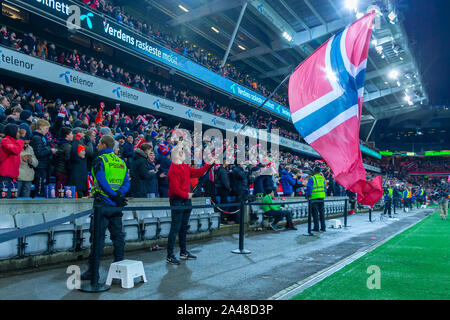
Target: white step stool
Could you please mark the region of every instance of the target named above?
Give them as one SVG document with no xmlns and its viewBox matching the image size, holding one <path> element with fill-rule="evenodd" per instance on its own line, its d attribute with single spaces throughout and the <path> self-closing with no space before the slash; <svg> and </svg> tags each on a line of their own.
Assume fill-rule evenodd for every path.
<svg viewBox="0 0 450 320">
<path fill-rule="evenodd" d="M 342 224 L 340 220 L 338 219 L 331 219 L 330 221 L 329 219 L 329 224 L 330 228 L 335 228 L 335 229 L 343 227 L 342 226 Z"/>
<path fill-rule="evenodd" d="M 109 270 L 107 278 L 106 283 L 109 287 L 111 284 L 113 279 L 120 279 L 121 281 L 122 288 L 126 288 L 128 289 L 134 287 L 134 278 L 138 277 L 142 277 L 142 282 L 147 282 L 146 277 L 144 270 L 143 264 L 141 261 L 127 260 L 121 260 L 123 261 L 116 262 L 111 264 Z"/>
</svg>

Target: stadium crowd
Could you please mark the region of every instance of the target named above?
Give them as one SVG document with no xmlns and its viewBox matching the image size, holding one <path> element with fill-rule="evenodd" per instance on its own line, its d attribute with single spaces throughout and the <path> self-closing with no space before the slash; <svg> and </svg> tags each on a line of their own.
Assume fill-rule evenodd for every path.
<svg viewBox="0 0 450 320">
<path fill-rule="evenodd" d="M 33 33 L 26 33 L 22 35 L 15 32 L 9 32 L 6 26 L 0 28 L 0 44 L 11 47 L 23 53 L 62 64 L 73 68 L 78 71 L 88 73 L 146 93 L 157 95 L 193 108 L 211 113 L 217 116 L 241 123 L 245 123 L 250 116 L 244 112 L 238 112 L 231 107 L 219 104 L 215 101 L 205 97 L 200 97 L 191 93 L 187 90 L 176 88 L 172 83 L 163 83 L 141 75 L 131 73 L 118 66 L 113 65 L 78 52 L 76 49 L 71 52 L 56 47 L 53 43 L 49 44 L 46 40 L 37 39 Z M 255 128 L 278 129 L 281 136 L 298 141 L 302 139 L 298 133 L 287 130 L 282 126 L 278 125 L 277 120 L 270 117 L 260 116 L 256 118 L 252 116 L 248 125 Z"/>
<path fill-rule="evenodd" d="M 171 50 L 197 63 L 202 65 L 215 72 L 255 91 L 266 97 L 270 95 L 271 91 L 257 80 L 255 76 L 250 76 L 241 72 L 235 67 L 228 63 L 223 67 L 221 67 L 221 59 L 215 56 L 180 36 L 172 34 L 168 31 L 162 31 L 161 27 L 156 25 L 140 21 L 127 13 L 119 6 L 115 6 L 108 1 L 100 0 L 78 0 L 92 9 L 100 12 L 121 24 L 125 24 L 132 29 L 139 32 L 145 36 L 150 38 L 161 44 Z M 287 107 L 287 97 L 275 93 L 273 100 Z"/>
<path fill-rule="evenodd" d="M 115 152 L 126 161 L 131 179 L 130 197 L 168 197 L 167 173 L 170 166 L 170 151 L 180 138 L 175 138 L 174 129 L 164 126 L 161 120 L 150 114 L 142 115 L 126 115 L 118 104 L 114 109 L 108 110 L 102 102 L 100 107 L 81 106 L 78 101 L 67 101 L 63 103 L 59 98 L 54 101 L 46 99 L 36 92 L 0 84 L 0 189 L 5 190 L 2 197 L 44 197 L 46 186 L 53 182 L 57 195 L 66 196 L 63 190 L 65 186 L 74 186 L 78 197 L 89 196 L 91 163 L 96 156 L 96 146 L 102 135 L 113 135 L 116 141 Z M 311 160 L 291 153 L 281 152 L 279 156 L 279 167 L 275 168 L 270 158 L 261 159 L 257 165 L 216 165 L 203 182 L 203 187 L 197 195 L 218 196 L 216 200 L 222 203 L 231 201 L 244 192 L 256 195 L 263 194 L 270 189 L 286 196 L 299 196 L 305 194 L 306 181 L 314 166 L 320 165 L 329 182 L 328 195 L 343 195 L 345 192 L 338 184 L 334 183 L 329 170 L 325 163 L 319 160 Z M 202 166 L 202 159 L 192 159 L 196 166 Z M 200 181 L 194 180 L 192 184 L 193 188 Z M 246 147 L 247 158 L 251 151 Z"/>
</svg>

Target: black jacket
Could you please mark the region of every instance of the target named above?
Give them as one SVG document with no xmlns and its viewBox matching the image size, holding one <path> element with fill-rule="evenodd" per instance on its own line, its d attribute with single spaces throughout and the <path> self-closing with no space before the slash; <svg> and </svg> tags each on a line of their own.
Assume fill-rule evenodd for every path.
<svg viewBox="0 0 450 320">
<path fill-rule="evenodd" d="M 158 154 L 156 159 L 156 163 L 161 165 L 158 171 L 158 187 L 160 188 L 167 189 L 168 191 L 169 188 L 167 176 L 168 174 L 169 169 L 172 162 L 169 158 L 163 155 Z M 161 173 L 165 173 L 166 177 L 162 178 L 159 177 Z"/>
<path fill-rule="evenodd" d="M 37 159 L 38 159 L 39 163 L 37 167 L 39 169 L 48 169 L 50 164 L 50 158 L 52 154 L 50 143 L 47 140 L 41 133 L 35 131 L 30 142 L 30 144 L 32 147 Z"/>
<path fill-rule="evenodd" d="M 74 140 L 71 153 L 70 179 L 70 185 L 75 186 L 77 192 L 81 191 L 86 194 L 87 190 L 87 178 L 88 174 L 87 161 L 87 152 L 83 160 L 78 154 L 78 147 L 80 144 L 83 145 L 80 140 Z"/>
<path fill-rule="evenodd" d="M 230 181 L 229 172 L 223 167 L 221 166 L 216 170 L 215 186 L 217 190 L 222 189 L 231 192 L 231 188 Z"/>
<path fill-rule="evenodd" d="M 70 172 L 69 170 L 70 162 L 72 155 L 72 145 L 69 140 L 61 139 L 56 143 L 58 144 L 57 149 L 57 151 L 53 157 L 52 164 L 53 162 L 54 167 L 54 171 L 59 172 L 65 174 L 69 174 Z"/>
<path fill-rule="evenodd" d="M 151 166 L 150 162 L 148 161 L 147 156 L 141 149 L 136 149 L 134 158 L 132 162 L 130 170 L 131 180 L 131 185 L 130 192 L 132 197 L 139 198 L 147 198 L 148 189 L 147 185 L 151 182 L 154 186 L 155 182 L 153 180 L 157 179 L 156 172 L 151 174 L 150 170 L 155 170 L 154 166 Z M 157 191 L 153 191 L 152 193 L 157 193 Z"/>
<path fill-rule="evenodd" d="M 231 176 L 231 187 L 234 194 L 237 195 L 244 193 L 248 193 L 248 187 L 249 189 L 248 180 L 248 173 L 240 166 L 234 166 Z"/>
</svg>

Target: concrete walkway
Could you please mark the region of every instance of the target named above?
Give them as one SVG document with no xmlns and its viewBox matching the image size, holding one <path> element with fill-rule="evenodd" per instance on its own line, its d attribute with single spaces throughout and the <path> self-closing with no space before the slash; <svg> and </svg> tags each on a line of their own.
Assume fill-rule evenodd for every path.
<svg viewBox="0 0 450 320">
<path fill-rule="evenodd" d="M 329 229 L 324 233 L 318 233 L 314 236 L 306 236 L 306 225 L 298 225 L 299 231 L 293 231 L 250 233 L 245 240 L 245 248 L 253 252 L 249 255 L 237 255 L 230 252 L 238 247 L 238 235 L 218 237 L 205 242 L 188 243 L 188 249 L 194 254 L 198 256 L 198 260 L 182 261 L 180 266 L 167 265 L 165 261 L 166 250 L 150 252 L 133 252 L 125 258 L 143 261 L 147 277 L 148 283 L 137 283 L 133 289 L 123 289 L 118 285 L 113 285 L 110 291 L 97 294 L 84 293 L 66 288 L 67 277 L 65 266 L 48 270 L 32 272 L 0 279 L 0 299 L 108 299 L 245 299 L 266 299 L 294 284 L 334 264 L 357 251 L 373 245 L 426 217 L 426 210 L 415 210 L 409 213 L 400 212 L 397 216 L 398 221 L 385 219 L 381 221 L 379 212 L 373 213 L 373 223 L 368 222 L 368 214 L 360 214 L 349 216 L 348 223 L 350 227 L 343 229 Z M 102 264 L 102 276 L 105 280 L 111 260 L 105 260 Z M 81 267 L 83 271 L 86 267 L 85 262 Z"/>
</svg>

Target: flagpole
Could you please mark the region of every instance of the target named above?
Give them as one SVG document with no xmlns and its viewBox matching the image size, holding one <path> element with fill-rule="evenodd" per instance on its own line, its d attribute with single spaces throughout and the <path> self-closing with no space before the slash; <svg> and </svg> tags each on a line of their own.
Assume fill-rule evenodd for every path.
<svg viewBox="0 0 450 320">
<path fill-rule="evenodd" d="M 236 135 L 240 135 L 239 134 L 247 125 L 252 118 L 257 115 L 257 114 L 267 102 L 268 101 L 272 98 L 279 89 L 289 78 L 292 75 L 293 71 L 286 76 L 283 80 L 274 90 L 265 100 L 261 105 L 257 107 L 257 108 L 244 124 L 237 132 Z M 212 169 L 213 165 L 211 165 L 207 170 L 204 175 L 200 178 L 199 177 L 199 182 L 195 188 L 194 186 L 193 193 L 195 194 L 199 187 L 200 187 L 204 177 L 208 174 L 211 169 Z M 227 148 L 225 147 L 222 149 L 224 150 Z"/>
</svg>

